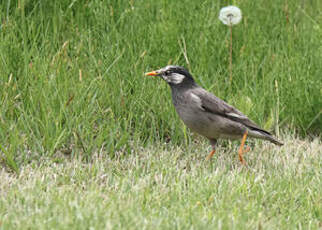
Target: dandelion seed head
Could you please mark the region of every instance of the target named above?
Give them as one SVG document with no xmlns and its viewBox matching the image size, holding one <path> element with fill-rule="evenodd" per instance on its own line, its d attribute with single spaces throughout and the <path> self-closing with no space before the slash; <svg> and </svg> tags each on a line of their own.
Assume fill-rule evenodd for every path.
<svg viewBox="0 0 322 230">
<path fill-rule="evenodd" d="M 220 11 L 219 15 L 219 19 L 226 25 L 230 26 L 238 24 L 241 20 L 242 19 L 242 15 L 241 11 L 238 7 L 234 6 L 226 6 L 228 7 L 223 7 Z"/>
</svg>

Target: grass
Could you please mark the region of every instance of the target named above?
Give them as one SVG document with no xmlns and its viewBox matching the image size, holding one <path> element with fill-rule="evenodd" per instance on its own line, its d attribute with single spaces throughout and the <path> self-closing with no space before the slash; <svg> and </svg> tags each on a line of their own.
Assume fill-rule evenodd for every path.
<svg viewBox="0 0 322 230">
<path fill-rule="evenodd" d="M 60 161 L 45 158 L 22 167 L 19 175 L 11 174 L 4 170 L 0 170 L 0 229 L 7 229 L 320 229 L 322 224 L 321 213 L 321 168 L 322 144 L 320 139 L 302 140 L 294 136 L 283 135 L 285 145 L 280 148 L 268 143 L 258 142 L 251 152 L 245 154 L 248 166 L 244 167 L 239 163 L 237 155 L 237 145 L 219 148 L 211 163 L 204 161 L 210 147 L 205 142 L 193 143 L 186 148 L 169 145 L 158 145 L 135 149 L 133 154 L 124 157 L 120 151 L 116 159 L 108 157 L 104 152 L 95 152 L 91 162 L 85 164 L 80 155 L 61 156 Z"/>
<path fill-rule="evenodd" d="M 0 129 L 1 157 L 6 165 L 16 170 L 20 165 L 43 156 L 53 156 L 63 150 L 86 153 L 90 159 L 93 152 L 103 148 L 111 155 L 120 150 L 130 153 L 133 142 L 139 142 L 144 146 L 155 142 L 169 140 L 174 144 L 188 143 L 191 139 L 185 138 L 183 123 L 179 123 L 170 100 L 169 90 L 164 82 L 143 78 L 143 72 L 173 63 L 186 66 L 193 74 L 199 84 L 237 107 L 266 129 L 277 131 L 281 129 L 297 129 L 304 137 L 307 133 L 320 134 L 322 125 L 321 106 L 321 51 L 320 40 L 322 32 L 321 26 L 320 1 L 304 2 L 300 4 L 296 1 L 243 1 L 238 4 L 244 14 L 242 22 L 234 27 L 233 48 L 233 82 L 229 85 L 228 60 L 229 31 L 218 19 L 219 8 L 225 5 L 215 1 L 186 1 L 176 2 L 168 0 L 158 1 L 89 1 L 82 3 L 75 1 L 34 1 L 28 0 L 8 1 L 0 5 L 1 28 L 0 33 L 0 77 L 1 92 Z"/>
</svg>

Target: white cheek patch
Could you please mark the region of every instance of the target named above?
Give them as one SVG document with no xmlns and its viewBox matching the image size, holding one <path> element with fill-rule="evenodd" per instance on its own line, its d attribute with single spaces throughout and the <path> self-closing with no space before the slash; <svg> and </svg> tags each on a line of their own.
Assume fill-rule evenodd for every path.
<svg viewBox="0 0 322 230">
<path fill-rule="evenodd" d="M 171 75 L 170 79 L 169 77 L 167 81 L 172 83 L 174 84 L 178 84 L 182 82 L 184 80 L 185 76 L 181 74 L 175 73 L 171 74 Z"/>
<path fill-rule="evenodd" d="M 162 77 L 165 81 L 170 82 L 169 78 L 167 76 L 163 75 Z"/>
</svg>

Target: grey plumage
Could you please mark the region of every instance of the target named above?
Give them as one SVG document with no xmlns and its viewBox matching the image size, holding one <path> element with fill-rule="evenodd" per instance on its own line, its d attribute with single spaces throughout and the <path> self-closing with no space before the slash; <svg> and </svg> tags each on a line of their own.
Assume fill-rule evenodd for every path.
<svg viewBox="0 0 322 230">
<path fill-rule="evenodd" d="M 228 139 L 240 139 L 247 132 L 250 137 L 267 140 L 277 145 L 284 145 L 279 141 L 269 132 L 261 128 L 241 112 L 221 99 L 208 92 L 197 84 L 187 70 L 179 66 L 167 66 L 159 70 L 148 73 L 145 75 L 156 76 L 160 76 L 170 85 L 172 94 L 172 100 L 175 108 L 179 116 L 188 127 L 193 131 L 208 138 L 213 148 L 216 143 L 216 140 L 221 138 Z"/>
</svg>

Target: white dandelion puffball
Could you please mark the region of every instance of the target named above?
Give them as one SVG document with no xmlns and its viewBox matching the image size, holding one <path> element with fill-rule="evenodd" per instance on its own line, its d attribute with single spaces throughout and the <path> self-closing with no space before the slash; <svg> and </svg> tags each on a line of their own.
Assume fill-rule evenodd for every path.
<svg viewBox="0 0 322 230">
<path fill-rule="evenodd" d="M 238 7 L 234 6 L 228 6 L 221 9 L 219 14 L 219 18 L 225 25 L 229 25 L 230 26 L 238 24 L 241 20 L 242 19 L 242 15 L 241 11 Z"/>
</svg>

